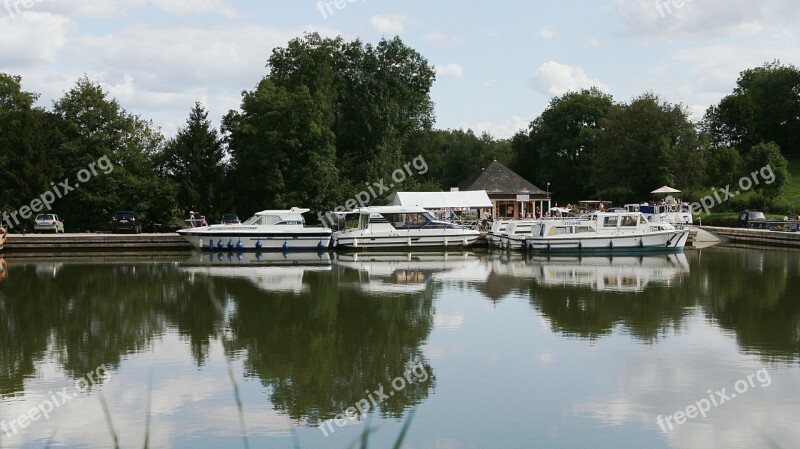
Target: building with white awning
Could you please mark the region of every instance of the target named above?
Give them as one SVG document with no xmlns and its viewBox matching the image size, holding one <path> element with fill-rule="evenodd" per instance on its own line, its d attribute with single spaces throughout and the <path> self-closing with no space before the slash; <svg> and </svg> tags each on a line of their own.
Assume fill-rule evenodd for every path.
<svg viewBox="0 0 800 449">
<path fill-rule="evenodd" d="M 391 205 L 412 206 L 419 206 L 446 218 L 448 212 L 456 212 L 460 215 L 468 215 L 474 211 L 478 215 L 484 210 L 491 214 L 493 211 L 493 204 L 486 191 L 480 190 L 474 191 L 427 192 L 397 192 L 390 196 L 389 199 Z"/>
</svg>

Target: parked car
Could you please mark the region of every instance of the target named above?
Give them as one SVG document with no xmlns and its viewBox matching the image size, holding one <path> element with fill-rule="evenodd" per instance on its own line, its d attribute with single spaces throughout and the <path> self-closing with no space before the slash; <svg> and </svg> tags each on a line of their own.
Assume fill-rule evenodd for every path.
<svg viewBox="0 0 800 449">
<path fill-rule="evenodd" d="M 129 231 L 138 234 L 142 232 L 142 225 L 136 213 L 132 211 L 117 211 L 112 219 L 112 223 L 111 230 L 113 235 L 122 231 Z"/>
<path fill-rule="evenodd" d="M 751 228 L 755 226 L 755 222 L 759 222 L 758 224 L 764 226 L 756 226 L 766 228 L 766 218 L 763 212 L 752 210 L 743 210 L 739 215 L 737 223 L 737 228 Z"/>
<path fill-rule="evenodd" d="M 239 218 L 236 214 L 224 214 L 220 222 L 222 224 L 241 224 L 241 222 Z"/>
<path fill-rule="evenodd" d="M 56 214 L 39 214 L 35 217 L 34 226 L 34 232 L 45 232 L 64 233 L 64 224 Z"/>
</svg>

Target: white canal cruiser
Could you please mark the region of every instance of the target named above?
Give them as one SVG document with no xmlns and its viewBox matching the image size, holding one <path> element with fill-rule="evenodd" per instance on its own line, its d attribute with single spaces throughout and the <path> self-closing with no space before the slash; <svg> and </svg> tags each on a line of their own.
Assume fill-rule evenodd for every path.
<svg viewBox="0 0 800 449">
<path fill-rule="evenodd" d="M 337 248 L 355 248 L 366 249 L 371 248 L 392 249 L 443 247 L 470 247 L 480 238 L 480 231 L 444 221 L 436 220 L 426 209 L 416 206 L 372 206 L 353 210 L 348 214 L 358 214 L 358 222 L 356 227 L 333 232 L 333 246 Z"/>
<path fill-rule="evenodd" d="M 529 220 L 515 220 L 508 224 L 505 231 L 500 236 L 500 249 L 519 251 L 523 250 L 525 246 L 526 238 L 532 235 L 533 229 L 538 222 L 539 221 Z"/>
<path fill-rule="evenodd" d="M 182 229 L 177 232 L 197 248 L 212 250 L 280 250 L 284 251 L 295 250 L 324 250 L 329 248 L 332 230 L 328 228 L 316 227 L 306 227 L 303 215 L 311 210 L 294 207 L 288 210 L 267 210 L 259 212 L 241 224 L 222 224 Z"/>
<path fill-rule="evenodd" d="M 532 234 L 526 238 L 525 249 L 534 252 L 632 252 L 682 251 L 689 236 L 689 229 L 679 229 L 669 223 L 661 222 L 649 222 L 643 214 L 637 212 L 605 213 L 599 212 L 577 218 L 555 219 L 542 220 L 535 225 Z"/>
</svg>

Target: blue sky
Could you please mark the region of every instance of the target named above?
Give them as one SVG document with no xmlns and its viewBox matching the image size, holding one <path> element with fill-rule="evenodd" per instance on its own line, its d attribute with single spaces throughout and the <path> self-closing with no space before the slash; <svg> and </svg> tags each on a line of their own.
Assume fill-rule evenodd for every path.
<svg viewBox="0 0 800 449">
<path fill-rule="evenodd" d="M 800 5 L 796 0 L 611 0 L 521 1 L 493 2 L 350 0 L 329 1 L 169 0 L 0 0 L 0 71 L 22 76 L 24 89 L 42 94 L 40 104 L 48 107 L 84 74 L 103 85 L 128 111 L 154 121 L 169 136 L 186 121 L 191 105 L 198 100 L 205 104 L 215 122 L 230 109 L 238 107 L 242 90 L 251 89 L 266 73 L 265 63 L 272 49 L 308 31 L 370 42 L 397 35 L 436 66 L 438 75 L 432 90 L 438 128 L 469 128 L 508 138 L 542 112 L 553 96 L 595 84 L 621 102 L 651 90 L 671 102 L 687 105 L 695 118 L 733 89 L 740 71 L 777 59 L 788 64 L 800 65 L 800 46 L 797 35 Z"/>
</svg>

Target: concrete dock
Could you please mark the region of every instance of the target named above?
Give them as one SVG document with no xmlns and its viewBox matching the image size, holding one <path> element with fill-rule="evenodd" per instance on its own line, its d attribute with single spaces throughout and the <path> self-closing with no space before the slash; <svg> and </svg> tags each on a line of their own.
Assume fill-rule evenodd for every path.
<svg viewBox="0 0 800 449">
<path fill-rule="evenodd" d="M 740 228 L 733 228 L 702 226 L 701 229 L 711 233 L 721 238 L 726 241 L 737 243 L 756 245 L 777 246 L 788 248 L 800 248 L 800 233 L 796 232 L 788 232 Z"/>
<path fill-rule="evenodd" d="M 176 233 L 113 234 L 87 233 L 69 233 L 65 234 L 9 234 L 3 249 L 3 253 L 20 252 L 62 252 L 85 251 L 89 252 L 147 250 L 191 250 L 192 246 Z"/>
</svg>

